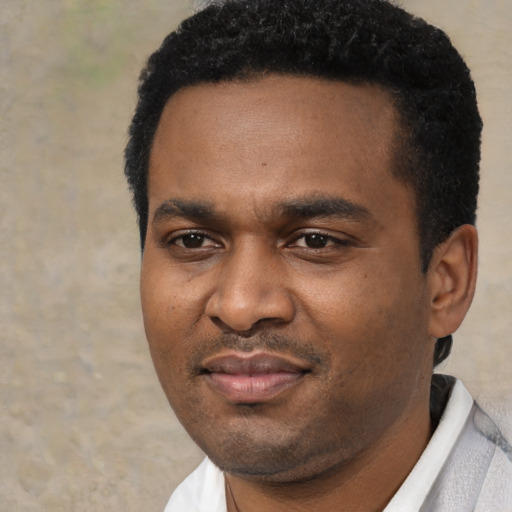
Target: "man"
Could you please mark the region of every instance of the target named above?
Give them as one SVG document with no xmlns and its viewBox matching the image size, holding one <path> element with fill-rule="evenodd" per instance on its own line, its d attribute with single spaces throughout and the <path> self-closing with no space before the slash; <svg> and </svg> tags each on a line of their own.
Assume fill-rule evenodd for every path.
<svg viewBox="0 0 512 512">
<path fill-rule="evenodd" d="M 469 70 L 444 33 L 383 0 L 235 0 L 205 8 L 186 21 L 164 41 L 143 72 L 126 155 L 126 172 L 139 218 L 142 249 L 141 297 L 146 332 L 158 377 L 177 417 L 209 458 L 174 492 L 166 511 L 420 511 L 512 510 L 512 449 L 493 422 L 474 403 L 462 384 L 447 376 L 432 376 L 433 368 L 449 354 L 452 336 L 469 308 L 475 288 L 477 257 L 475 221 L 481 124 Z"/>
</svg>

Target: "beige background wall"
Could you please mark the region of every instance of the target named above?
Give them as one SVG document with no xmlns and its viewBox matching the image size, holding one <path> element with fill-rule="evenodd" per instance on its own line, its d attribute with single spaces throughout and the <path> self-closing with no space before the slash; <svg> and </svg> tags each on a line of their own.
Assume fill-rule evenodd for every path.
<svg viewBox="0 0 512 512">
<path fill-rule="evenodd" d="M 162 510 L 170 491 L 201 457 L 172 416 L 157 382 L 145 344 L 138 301 L 138 242 L 134 216 L 122 174 L 122 154 L 126 130 L 134 104 L 136 77 L 147 55 L 191 8 L 188 0 L 2 0 L 0 10 L 1 108 L 0 243 L 0 511 Z M 473 70 L 485 124 L 481 205 L 479 219 L 482 246 L 479 289 L 472 312 L 455 339 L 456 347 L 444 370 L 462 377 L 470 389 L 502 417 L 512 386 L 510 331 L 512 327 L 512 177 L 509 153 L 512 145 L 512 2 L 506 0 L 404 0 L 402 5 L 447 30 Z"/>
</svg>

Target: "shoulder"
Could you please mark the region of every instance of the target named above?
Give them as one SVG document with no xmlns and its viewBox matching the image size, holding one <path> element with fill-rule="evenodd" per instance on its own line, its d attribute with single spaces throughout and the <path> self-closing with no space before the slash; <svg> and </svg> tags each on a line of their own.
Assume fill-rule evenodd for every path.
<svg viewBox="0 0 512 512">
<path fill-rule="evenodd" d="M 433 379 L 432 397 L 435 408 L 431 411 L 436 427 L 433 436 L 419 460 L 397 493 L 388 505 L 386 512 L 408 512 L 412 510 L 420 510 L 424 512 L 464 512 L 468 511 L 481 512 L 512 512 L 512 449 L 506 438 L 492 419 L 474 401 L 472 397 L 461 382 L 450 377 L 436 375 Z"/>
<path fill-rule="evenodd" d="M 483 480 L 478 500 L 476 504 L 475 512 L 488 512 L 498 510 L 512 512 L 512 446 L 502 433 L 500 429 L 489 416 L 477 405 L 475 405 L 474 420 L 474 427 L 478 432 L 492 457 Z"/>
<path fill-rule="evenodd" d="M 432 490 L 432 502 L 437 504 L 435 510 L 473 510 L 477 512 L 512 512 L 512 447 L 495 422 L 478 404 L 473 402 L 463 428 L 460 432 L 436 484 Z M 469 394 L 458 381 L 453 391 L 440 423 L 447 420 L 450 406 L 456 405 L 461 400 L 455 396 L 458 392 L 468 400 Z"/>
</svg>

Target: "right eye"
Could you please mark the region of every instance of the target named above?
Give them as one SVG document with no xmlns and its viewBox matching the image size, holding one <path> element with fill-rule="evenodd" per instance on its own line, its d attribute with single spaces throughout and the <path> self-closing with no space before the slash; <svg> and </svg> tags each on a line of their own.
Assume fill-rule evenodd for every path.
<svg viewBox="0 0 512 512">
<path fill-rule="evenodd" d="M 205 234 L 200 232 L 186 232 L 172 238 L 168 242 L 168 246 L 173 245 L 183 249 L 196 249 L 212 247 L 219 247 L 219 244 Z"/>
</svg>

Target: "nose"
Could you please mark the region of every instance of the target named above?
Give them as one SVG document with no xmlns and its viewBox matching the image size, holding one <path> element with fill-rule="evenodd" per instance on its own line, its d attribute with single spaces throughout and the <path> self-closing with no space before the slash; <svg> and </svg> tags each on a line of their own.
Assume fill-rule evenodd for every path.
<svg viewBox="0 0 512 512">
<path fill-rule="evenodd" d="M 257 327 L 286 324 L 294 318 L 295 308 L 292 295 L 284 284 L 284 272 L 278 261 L 278 256 L 274 254 L 267 248 L 258 248 L 247 246 L 234 251 L 223 261 L 216 281 L 215 288 L 206 305 L 206 314 L 222 329 L 241 333 L 253 330 Z"/>
</svg>

